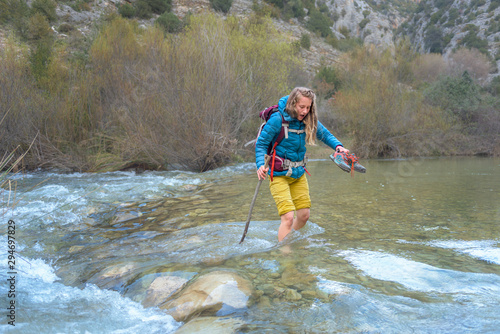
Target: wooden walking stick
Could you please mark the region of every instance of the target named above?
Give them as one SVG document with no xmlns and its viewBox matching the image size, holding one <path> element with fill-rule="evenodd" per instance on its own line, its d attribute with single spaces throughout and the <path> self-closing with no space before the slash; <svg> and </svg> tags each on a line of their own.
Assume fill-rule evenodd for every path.
<svg viewBox="0 0 500 334">
<path fill-rule="evenodd" d="M 263 180 L 259 179 L 250 207 L 244 231 L 241 239 L 239 243 L 241 244 L 244 240 L 248 230 L 251 217 L 251 215 L 260 187 Z M 265 168 L 269 167 L 269 162 L 271 158 L 268 154 L 265 157 Z"/>
</svg>

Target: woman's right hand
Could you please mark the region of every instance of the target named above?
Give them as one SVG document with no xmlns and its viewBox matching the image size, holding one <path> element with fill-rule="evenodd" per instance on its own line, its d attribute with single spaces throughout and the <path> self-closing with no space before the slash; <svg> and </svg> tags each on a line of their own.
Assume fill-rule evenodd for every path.
<svg viewBox="0 0 500 334">
<path fill-rule="evenodd" d="M 261 166 L 257 171 L 257 173 L 259 180 L 264 180 L 267 176 L 267 172 L 268 174 L 269 167 Z"/>
</svg>

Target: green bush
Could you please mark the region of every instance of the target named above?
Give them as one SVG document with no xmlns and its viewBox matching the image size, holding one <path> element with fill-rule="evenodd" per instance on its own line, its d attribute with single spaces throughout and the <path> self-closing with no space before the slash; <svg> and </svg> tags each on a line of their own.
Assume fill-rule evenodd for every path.
<svg viewBox="0 0 500 334">
<path fill-rule="evenodd" d="M 306 25 L 306 28 L 313 32 L 319 33 L 322 37 L 326 37 L 332 34 L 330 27 L 333 23 L 329 17 L 319 11 L 315 9 L 311 11 L 309 20 Z"/>
<path fill-rule="evenodd" d="M 311 42 L 309 34 L 302 34 L 300 39 L 300 43 L 301 47 L 307 50 L 309 50 L 311 46 Z"/>
<path fill-rule="evenodd" d="M 139 0 L 134 4 L 136 12 L 135 14 L 138 18 L 145 19 L 149 19 L 151 16 L 153 12 L 151 7 L 147 0 Z"/>
<path fill-rule="evenodd" d="M 136 8 L 135 8 L 131 5 L 127 3 L 124 4 L 118 7 L 118 12 L 122 17 L 127 18 L 131 18 L 135 16 L 136 12 Z"/>
<path fill-rule="evenodd" d="M 333 47 L 333 48 L 337 49 L 338 47 L 339 40 L 338 39 L 333 33 L 325 38 L 326 43 L 327 43 Z"/>
<path fill-rule="evenodd" d="M 490 13 L 496 11 L 494 10 L 500 6 L 500 0 L 492 0 L 490 3 L 490 4 L 487 11 L 490 12 Z"/>
<path fill-rule="evenodd" d="M 363 40 L 360 38 L 345 38 L 347 39 L 342 39 L 338 41 L 337 48 L 340 51 L 345 52 L 350 51 L 357 48 L 358 47 L 363 45 Z"/>
<path fill-rule="evenodd" d="M 449 43 L 450 43 L 454 36 L 454 34 L 453 33 L 449 33 L 443 37 L 443 40 L 442 45 L 444 49 Z"/>
<path fill-rule="evenodd" d="M 447 28 L 450 28 L 455 26 L 456 25 L 456 21 L 454 20 L 448 20 L 443 26 Z"/>
<path fill-rule="evenodd" d="M 155 22 L 160 26 L 161 26 L 164 31 L 168 33 L 174 33 L 179 31 L 182 29 L 183 25 L 182 21 L 174 14 L 170 12 L 166 12 L 159 16 Z"/>
<path fill-rule="evenodd" d="M 467 16 L 467 21 L 473 21 L 475 20 L 477 16 L 476 17 L 476 13 L 473 12 L 471 13 Z"/>
<path fill-rule="evenodd" d="M 300 40 L 295 40 L 290 43 L 291 49 L 292 54 L 295 55 L 299 55 L 301 50 Z"/>
<path fill-rule="evenodd" d="M 277 7 L 266 2 L 262 2 L 260 3 L 255 0 L 253 0 L 252 6 L 252 10 L 256 13 L 257 16 L 263 17 L 268 16 L 274 18 L 279 18 L 280 14 L 280 9 Z"/>
<path fill-rule="evenodd" d="M 29 38 L 33 40 L 38 40 L 47 38 L 51 35 L 52 31 L 49 24 L 48 19 L 42 13 L 37 13 L 29 18 Z"/>
<path fill-rule="evenodd" d="M 304 10 L 304 5 L 301 0 L 290 0 L 285 7 L 284 11 L 290 13 L 289 15 L 292 17 L 298 18 L 299 20 L 303 19 L 306 15 L 305 11 Z"/>
<path fill-rule="evenodd" d="M 340 15 L 337 11 L 333 11 L 335 12 L 331 13 L 331 16 L 330 16 L 333 21 L 334 22 L 338 21 L 339 17 L 340 19 Z"/>
<path fill-rule="evenodd" d="M 285 1 L 279 0 L 278 0 L 266 0 L 266 2 L 272 5 L 282 9 L 283 7 L 284 9 Z"/>
<path fill-rule="evenodd" d="M 439 20 L 439 24 L 441 25 L 445 23 L 445 21 L 446 23 L 448 19 L 447 16 L 443 15 L 443 13 L 441 13 L 441 18 Z"/>
<path fill-rule="evenodd" d="M 31 9 L 27 4 L 25 0 L 12 0 L 6 4 L 8 4 L 9 8 L 7 12 L 7 20 L 12 22 L 14 28 L 20 36 L 24 38 L 28 38 L 29 20 L 30 13 Z"/>
<path fill-rule="evenodd" d="M 338 72 L 338 70 L 333 67 L 327 66 L 322 66 L 317 73 L 314 78 L 313 82 L 313 86 L 320 96 L 322 96 L 327 99 L 334 95 L 336 91 L 338 91 L 341 87 L 341 78 Z"/>
<path fill-rule="evenodd" d="M 442 9 L 450 6 L 452 2 L 448 0 L 436 0 L 435 2 L 435 6 L 440 9 Z"/>
<path fill-rule="evenodd" d="M 478 7 L 484 6 L 486 4 L 486 0 L 473 0 L 472 2 L 471 0 L 470 6 L 473 7 L 477 8 Z"/>
<path fill-rule="evenodd" d="M 217 11 L 220 11 L 224 13 L 228 13 L 232 5 L 233 0 L 210 0 L 210 3 L 213 9 Z"/>
<path fill-rule="evenodd" d="M 431 16 L 430 20 L 430 24 L 434 25 L 434 23 L 435 25 L 442 16 L 442 11 L 440 10 L 436 12 Z"/>
<path fill-rule="evenodd" d="M 172 0 L 147 0 L 148 3 L 151 8 L 152 12 L 156 14 L 162 14 L 165 12 L 171 12 Z"/>
<path fill-rule="evenodd" d="M 480 95 L 480 87 L 476 84 L 474 82 L 466 70 L 461 77 L 446 77 L 434 83 L 423 92 L 431 105 L 439 107 L 458 117 L 462 122 L 466 123 L 470 121 L 473 115 L 478 108 L 481 100 Z"/>
<path fill-rule="evenodd" d="M 318 6 L 317 7 L 320 12 L 327 14 L 329 13 L 329 9 L 325 2 L 318 2 Z M 313 8 L 314 8 L 314 6 L 310 7 Z"/>
<path fill-rule="evenodd" d="M 34 0 L 32 4 L 32 8 L 33 14 L 37 13 L 41 13 L 42 14 L 47 18 L 49 22 L 54 22 L 57 18 L 56 10 L 57 4 L 54 0 Z"/>
<path fill-rule="evenodd" d="M 499 31 L 500 27 L 499 23 L 495 21 L 491 23 L 488 29 L 488 32 L 491 33 L 497 33 L 495 32 Z"/>
<path fill-rule="evenodd" d="M 367 18 L 364 18 L 359 24 L 359 27 L 362 29 L 366 28 L 364 27 L 371 21 Z"/>
<path fill-rule="evenodd" d="M 9 7 L 10 7 L 7 1 L 8 0 L 0 0 L 0 23 L 3 23 L 7 21 L 10 17 L 10 11 Z"/>
<path fill-rule="evenodd" d="M 70 7 L 76 11 L 79 12 L 86 11 L 90 11 L 91 9 L 90 2 L 93 0 L 76 0 L 75 2 L 71 2 Z"/>
<path fill-rule="evenodd" d="M 500 76 L 496 76 L 491 82 L 488 88 L 488 90 L 492 95 L 500 97 Z"/>
<path fill-rule="evenodd" d="M 458 18 L 460 14 L 459 13 L 458 9 L 456 8 L 451 8 L 448 13 L 448 19 L 451 21 L 453 21 Z"/>
<path fill-rule="evenodd" d="M 486 40 L 481 39 L 477 34 L 476 29 L 470 29 L 468 34 L 460 41 L 459 45 L 462 45 L 467 47 L 468 48 L 473 48 L 477 49 L 484 54 L 488 56 L 490 56 L 488 49 L 488 41 Z"/>
<path fill-rule="evenodd" d="M 429 25 L 427 28 L 424 39 L 425 47 L 431 53 L 442 53 L 443 49 L 443 38 L 441 29 L 433 25 Z"/>
<path fill-rule="evenodd" d="M 425 104 L 420 93 L 409 86 L 401 84 L 399 80 L 400 74 L 396 61 L 406 58 L 407 51 L 403 50 L 403 54 L 398 55 L 398 48 L 395 56 L 388 50 L 384 52 L 366 47 L 360 47 L 347 54 L 342 60 L 342 65 L 337 67 L 338 73 L 341 78 L 341 87 L 335 94 L 335 99 L 331 101 L 332 111 L 338 121 L 343 123 L 352 140 L 350 146 L 359 156 L 372 157 L 384 157 L 420 154 L 427 154 L 432 151 L 435 146 L 439 146 L 435 140 L 442 134 L 441 129 L 443 125 L 443 113 L 438 109 Z"/>
<path fill-rule="evenodd" d="M 74 26 L 66 22 L 64 22 L 59 25 L 58 29 L 57 29 L 59 33 L 67 33 L 74 30 Z"/>
<path fill-rule="evenodd" d="M 350 32 L 349 28 L 345 27 L 347 26 L 343 26 L 339 28 L 339 32 L 344 36 L 347 38 L 351 37 L 350 36 Z"/>
<path fill-rule="evenodd" d="M 30 55 L 30 62 L 33 75 L 38 83 L 46 76 L 48 68 L 52 55 L 52 46 L 53 42 L 49 38 L 45 38 L 38 41 L 35 46 Z"/>
</svg>

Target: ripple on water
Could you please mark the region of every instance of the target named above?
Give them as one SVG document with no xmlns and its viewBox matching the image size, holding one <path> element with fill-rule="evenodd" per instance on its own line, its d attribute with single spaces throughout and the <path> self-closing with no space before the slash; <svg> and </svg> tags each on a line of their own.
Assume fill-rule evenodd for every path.
<svg viewBox="0 0 500 334">
<path fill-rule="evenodd" d="M 395 282 L 410 290 L 424 292 L 434 292 L 446 294 L 463 294 L 486 295 L 490 296 L 497 295 L 500 291 L 500 276 L 493 274 L 487 274 L 455 271 L 440 268 L 423 263 L 413 261 L 397 256 L 390 254 L 372 251 L 362 250 L 349 250 L 340 252 L 340 254 L 355 267 L 360 270 L 366 275 L 379 280 Z"/>
<path fill-rule="evenodd" d="M 277 233 L 280 221 L 252 221 L 247 235 L 243 243 L 239 244 L 244 228 L 244 223 L 240 222 L 232 223 L 216 223 L 184 229 L 169 235 L 162 242 L 165 251 L 176 259 L 181 262 L 201 262 L 214 257 L 227 259 L 231 257 L 258 253 L 263 252 L 267 252 L 280 246 L 277 241 Z M 295 242 L 306 239 L 311 236 L 322 233 L 324 229 L 318 225 L 313 223 L 309 223 L 300 232 L 296 232 L 291 236 L 287 242 Z M 199 248 L 203 246 L 204 251 L 200 253 Z"/>
</svg>

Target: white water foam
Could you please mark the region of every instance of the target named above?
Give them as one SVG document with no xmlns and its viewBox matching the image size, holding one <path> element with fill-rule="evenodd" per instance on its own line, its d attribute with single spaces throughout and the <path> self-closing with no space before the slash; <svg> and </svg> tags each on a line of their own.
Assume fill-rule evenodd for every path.
<svg viewBox="0 0 500 334">
<path fill-rule="evenodd" d="M 340 254 L 355 267 L 363 272 L 367 275 L 379 280 L 390 281 L 400 284 L 410 290 L 425 292 L 433 292 L 455 294 L 493 294 L 498 295 L 500 292 L 500 277 L 493 274 L 471 273 L 443 269 L 426 264 L 409 260 L 395 255 L 372 251 L 360 250 L 341 251 Z"/>
<path fill-rule="evenodd" d="M 58 278 L 53 267 L 41 259 L 29 259 L 26 261 L 17 261 L 16 287 L 16 299 L 17 311 L 15 327 L 6 324 L 0 326 L 0 332 L 9 331 L 9 333 L 117 333 L 136 333 L 146 331 L 150 333 L 172 333 L 182 324 L 177 322 L 169 315 L 156 308 L 144 309 L 142 305 L 122 296 L 118 292 L 101 289 L 94 285 L 88 285 L 81 289 L 64 285 L 58 282 Z M 0 278 L 3 282 L 6 278 L 7 269 L 2 260 Z M 3 283 L 0 287 L 0 294 L 6 297 L 8 288 Z"/>
<path fill-rule="evenodd" d="M 13 217 L 24 226 L 56 223 L 65 225 L 81 223 L 81 217 L 86 217 L 91 212 L 101 211 L 101 206 L 107 206 L 146 200 L 156 200 L 182 193 L 182 185 L 192 185 L 197 186 L 208 182 L 203 178 L 183 172 L 147 172 L 137 175 L 133 172 L 115 172 L 102 174 L 80 173 L 63 174 L 49 173 L 33 173 L 23 179 L 19 175 L 16 181 L 19 183 L 15 191 L 11 193 L 11 202 L 14 195 L 19 202 L 13 208 L 11 203 L 7 203 L 8 194 L 3 194 L 0 198 L 0 206 L 7 207 L 8 216 Z"/>
<path fill-rule="evenodd" d="M 435 247 L 448 249 L 452 249 L 458 252 L 466 254 L 478 259 L 491 263 L 500 265 L 500 249 L 498 246 L 499 242 L 491 240 L 480 240 L 482 241 L 475 240 L 471 241 L 457 240 L 443 240 L 441 241 L 434 241 L 426 243 L 427 245 Z"/>
<path fill-rule="evenodd" d="M 496 240 L 471 240 L 467 241 L 463 240 L 438 240 L 427 242 L 417 242 L 400 239 L 397 243 L 408 244 L 425 245 L 427 246 L 453 250 L 460 253 L 465 254 L 486 262 L 500 265 L 500 247 L 499 249 L 500 242 Z"/>
</svg>

